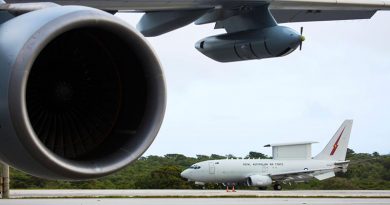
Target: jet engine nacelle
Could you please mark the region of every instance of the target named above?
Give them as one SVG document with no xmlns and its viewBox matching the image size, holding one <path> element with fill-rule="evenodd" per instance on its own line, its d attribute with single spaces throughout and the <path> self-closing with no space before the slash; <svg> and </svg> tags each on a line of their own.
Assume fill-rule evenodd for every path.
<svg viewBox="0 0 390 205">
<path fill-rule="evenodd" d="M 259 175 L 254 175 L 247 178 L 247 185 L 249 186 L 264 187 L 272 184 L 272 180 L 269 176 Z"/>
<path fill-rule="evenodd" d="M 228 62 L 275 57 L 286 55 L 295 50 L 303 40 L 303 37 L 290 28 L 282 26 L 276 26 L 272 27 L 262 29 L 224 34 L 205 38 L 197 42 L 195 48 L 208 57 L 220 62 Z"/>
<path fill-rule="evenodd" d="M 152 143 L 161 125 L 165 109 L 165 84 L 160 64 L 151 48 L 139 32 L 111 14 L 91 8 L 79 6 L 60 6 L 29 12 L 0 24 L 0 160 L 18 169 L 40 177 L 55 179 L 80 180 L 100 177 L 116 171 L 137 159 Z"/>
</svg>

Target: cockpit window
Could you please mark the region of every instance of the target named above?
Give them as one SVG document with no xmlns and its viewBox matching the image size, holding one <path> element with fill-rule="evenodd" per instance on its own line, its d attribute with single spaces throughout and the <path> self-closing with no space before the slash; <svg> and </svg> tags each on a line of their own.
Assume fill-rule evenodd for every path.
<svg viewBox="0 0 390 205">
<path fill-rule="evenodd" d="M 193 165 L 188 168 L 190 169 L 198 169 L 202 168 L 198 165 Z"/>
</svg>

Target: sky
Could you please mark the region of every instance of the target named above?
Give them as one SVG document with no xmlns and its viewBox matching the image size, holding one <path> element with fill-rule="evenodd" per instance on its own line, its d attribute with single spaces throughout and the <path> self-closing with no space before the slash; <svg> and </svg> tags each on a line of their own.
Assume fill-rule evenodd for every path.
<svg viewBox="0 0 390 205">
<path fill-rule="evenodd" d="M 218 154 L 222 155 L 231 154 L 244 158 L 251 150 L 271 155 L 271 149 L 262 146 L 271 143 L 313 141 L 320 142 L 312 145 L 312 153 L 316 154 L 322 150 L 345 119 L 354 119 L 349 147 L 358 152 L 390 154 L 390 146 L 390 12 L 378 12 L 371 20 L 363 20 L 282 24 L 298 31 L 303 25 L 305 40 L 302 51 L 296 51 L 284 57 L 229 63 L 219 63 L 208 58 L 194 48 L 195 42 L 205 37 L 221 33 L 225 30 L 213 30 L 213 24 L 198 26 L 192 24 L 158 37 L 147 38 L 155 50 L 163 66 L 167 84 L 167 106 L 165 118 L 160 131 L 154 142 L 144 155 L 164 155 L 170 153 L 178 153 L 189 156 Z M 120 18 L 135 26 L 142 14 L 118 14 Z"/>
</svg>

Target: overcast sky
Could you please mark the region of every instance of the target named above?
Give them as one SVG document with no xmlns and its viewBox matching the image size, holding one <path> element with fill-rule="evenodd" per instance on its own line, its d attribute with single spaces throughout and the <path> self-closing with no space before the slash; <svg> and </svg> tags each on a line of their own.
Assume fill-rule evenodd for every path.
<svg viewBox="0 0 390 205">
<path fill-rule="evenodd" d="M 194 48 L 195 42 L 204 37 L 224 32 L 223 30 L 213 30 L 213 24 L 199 26 L 191 25 L 158 37 L 148 39 L 158 55 L 164 68 L 167 83 L 168 103 L 165 119 L 159 134 L 145 155 L 163 155 L 169 153 L 179 153 L 188 156 L 199 154 L 209 155 L 213 153 L 224 155 L 229 153 L 239 156 L 244 156 L 250 151 L 258 151 L 271 155 L 271 149 L 262 147 L 267 143 L 310 141 L 318 141 L 313 146 L 313 154 L 318 153 L 327 143 L 344 120 L 349 118 L 354 120 L 349 147 L 358 152 L 371 152 L 376 151 L 382 154 L 390 154 L 390 12 L 378 12 L 371 20 L 364 20 L 284 24 L 298 31 L 300 26 L 304 26 L 304 34 L 306 38 L 302 51 L 296 51 L 285 57 L 229 63 L 218 63 L 204 56 Z M 135 26 L 140 14 L 121 14 L 118 16 Z"/>
</svg>

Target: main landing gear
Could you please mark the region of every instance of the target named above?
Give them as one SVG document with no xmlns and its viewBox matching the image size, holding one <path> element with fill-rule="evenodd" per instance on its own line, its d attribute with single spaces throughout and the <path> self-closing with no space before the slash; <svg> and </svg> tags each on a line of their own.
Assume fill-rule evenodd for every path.
<svg viewBox="0 0 390 205">
<path fill-rule="evenodd" d="M 275 183 L 273 187 L 275 189 L 273 190 L 278 190 L 278 191 L 282 190 L 282 187 L 279 183 Z"/>
</svg>

